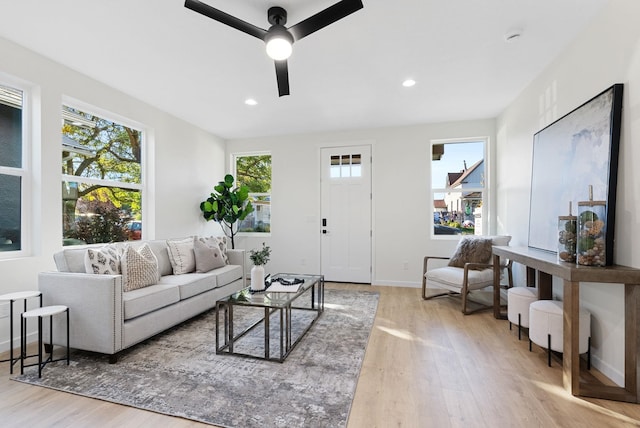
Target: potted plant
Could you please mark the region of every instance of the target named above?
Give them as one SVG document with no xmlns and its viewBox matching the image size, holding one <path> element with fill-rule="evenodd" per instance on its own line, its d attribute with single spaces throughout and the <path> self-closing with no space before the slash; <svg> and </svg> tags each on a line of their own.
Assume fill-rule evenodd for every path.
<svg viewBox="0 0 640 428">
<path fill-rule="evenodd" d="M 250 250 L 249 257 L 253 264 L 254 265 L 251 270 L 251 290 L 256 291 L 260 291 L 265 289 L 265 271 L 264 266 L 269 260 L 271 249 L 263 241 L 262 245 L 262 249 L 257 250 L 255 249 Z"/>
<path fill-rule="evenodd" d="M 226 236 L 230 238 L 232 249 L 235 248 L 234 237 L 237 232 L 235 225 L 237 221 L 246 219 L 247 215 L 254 211 L 253 207 L 249 199 L 249 189 L 245 186 L 233 188 L 234 178 L 229 174 L 225 176 L 224 181 L 220 181 L 214 188 L 214 190 L 207 199 L 200 204 L 200 208 L 203 213 L 203 217 L 208 221 L 213 220 L 221 224 L 223 230 Z"/>
</svg>

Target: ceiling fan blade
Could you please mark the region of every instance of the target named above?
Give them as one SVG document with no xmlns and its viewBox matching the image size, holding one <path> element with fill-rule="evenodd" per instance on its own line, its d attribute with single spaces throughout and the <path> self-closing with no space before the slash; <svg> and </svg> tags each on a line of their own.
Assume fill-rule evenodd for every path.
<svg viewBox="0 0 640 428">
<path fill-rule="evenodd" d="M 362 0 L 343 0 L 294 25 L 288 29 L 291 33 L 296 41 L 333 23 L 355 12 L 363 7 Z"/>
<path fill-rule="evenodd" d="M 197 0 L 185 0 L 185 7 L 219 22 L 229 26 L 250 35 L 263 40 L 267 33 L 267 31 L 219 10 Z"/>
<path fill-rule="evenodd" d="M 278 87 L 279 97 L 285 96 L 290 94 L 289 87 L 288 69 L 287 60 L 276 60 L 275 62 L 276 74 Z"/>
</svg>

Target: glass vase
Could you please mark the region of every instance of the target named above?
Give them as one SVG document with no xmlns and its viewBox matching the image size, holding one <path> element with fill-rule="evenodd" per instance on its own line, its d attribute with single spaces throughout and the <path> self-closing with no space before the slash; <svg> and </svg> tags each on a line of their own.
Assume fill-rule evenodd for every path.
<svg viewBox="0 0 640 428">
<path fill-rule="evenodd" d="M 578 230 L 577 253 L 577 262 L 579 265 L 592 266 L 605 266 L 607 262 L 606 257 L 606 201 L 590 201 L 578 202 Z"/>
</svg>

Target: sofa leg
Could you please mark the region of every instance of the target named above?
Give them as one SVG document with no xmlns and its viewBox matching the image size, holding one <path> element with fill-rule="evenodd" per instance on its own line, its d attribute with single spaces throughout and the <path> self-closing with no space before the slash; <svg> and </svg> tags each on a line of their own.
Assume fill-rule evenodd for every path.
<svg viewBox="0 0 640 428">
<path fill-rule="evenodd" d="M 53 345 L 51 344 L 46 344 L 45 342 L 44 347 L 44 349 L 45 353 L 50 354 L 51 354 L 53 349 Z"/>
<path fill-rule="evenodd" d="M 116 364 L 118 359 L 118 354 L 113 354 L 109 355 L 109 364 Z"/>
</svg>

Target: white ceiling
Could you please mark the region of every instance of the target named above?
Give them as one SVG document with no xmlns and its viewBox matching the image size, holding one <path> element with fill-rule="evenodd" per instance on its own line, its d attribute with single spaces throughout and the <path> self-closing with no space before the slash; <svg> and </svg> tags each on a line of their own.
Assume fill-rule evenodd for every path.
<svg viewBox="0 0 640 428">
<path fill-rule="evenodd" d="M 183 0 L 0 0 L 0 35 L 181 118 L 226 139 L 416 124 L 444 121 L 496 117 L 542 69 L 552 61 L 610 0 L 363 0 L 365 8 L 297 42 L 289 62 L 290 96 L 278 98 L 274 64 L 266 55 L 263 42 L 185 8 Z M 333 0 L 201 0 L 210 5 L 260 27 L 268 28 L 266 9 L 275 4 L 288 11 L 288 27 L 337 2 Z M 505 43 L 504 34 L 519 29 L 523 35 L 515 43 Z M 411 77 L 418 82 L 412 89 L 401 86 L 402 80 Z M 259 104 L 252 107 L 243 104 L 246 98 L 255 98 Z"/>
</svg>

